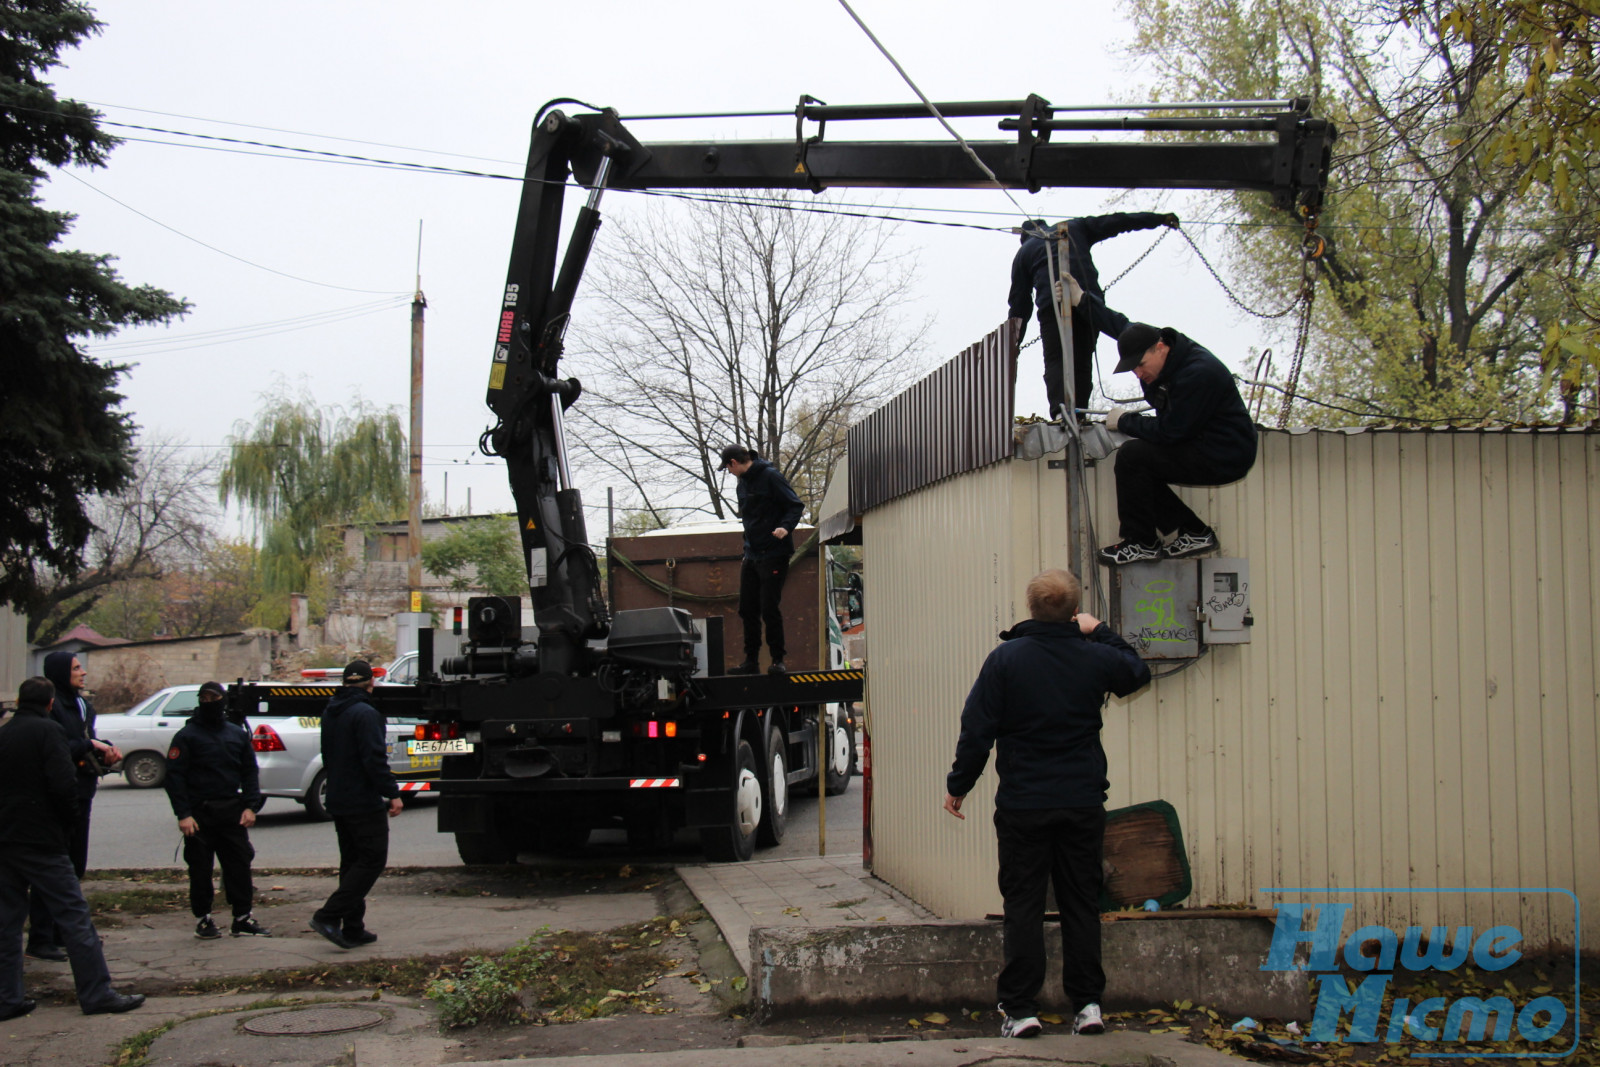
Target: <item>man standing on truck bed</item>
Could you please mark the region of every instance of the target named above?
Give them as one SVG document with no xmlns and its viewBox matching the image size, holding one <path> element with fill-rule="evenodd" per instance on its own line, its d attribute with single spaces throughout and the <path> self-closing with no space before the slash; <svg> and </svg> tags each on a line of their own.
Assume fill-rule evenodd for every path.
<svg viewBox="0 0 1600 1067">
<path fill-rule="evenodd" d="M 781 605 L 782 589 L 789 569 L 791 546 L 789 535 L 802 516 L 803 505 L 781 472 L 750 449 L 735 444 L 722 448 L 720 469 L 731 471 L 737 477 L 737 500 L 744 531 L 739 610 L 744 628 L 744 661 L 729 673 L 748 674 L 757 673 L 763 622 L 771 657 L 770 674 L 786 674 L 785 656 L 786 652 Z"/>
<path fill-rule="evenodd" d="M 327 781 L 326 809 L 334 820 L 340 855 L 339 885 L 310 921 L 312 930 L 345 950 L 374 942 L 378 937 L 365 929 L 366 896 L 386 867 L 389 838 L 388 819 L 397 816 L 404 807 L 386 754 L 385 718 L 368 702 L 375 684 L 371 664 L 360 659 L 349 662 L 342 672 L 342 686 L 329 701 L 321 719 L 321 745 Z"/>
</svg>

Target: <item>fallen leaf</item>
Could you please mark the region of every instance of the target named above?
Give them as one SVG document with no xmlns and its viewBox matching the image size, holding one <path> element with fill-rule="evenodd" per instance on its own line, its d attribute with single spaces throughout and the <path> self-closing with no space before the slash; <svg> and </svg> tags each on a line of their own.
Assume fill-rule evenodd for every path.
<svg viewBox="0 0 1600 1067">
<path fill-rule="evenodd" d="M 1042 1022 L 1048 1023 L 1054 1025 L 1062 1025 L 1063 1019 L 1060 1015 L 1053 1013 L 1040 1013 L 1038 1017 Z M 977 1013 L 974 1013 L 974 1017 L 977 1018 Z"/>
<path fill-rule="evenodd" d="M 622 878 L 628 878 L 632 876 L 633 872 L 631 865 L 625 865 L 618 871 L 618 876 Z"/>
<path fill-rule="evenodd" d="M 941 1012 L 934 1012 L 928 1014 L 923 1017 L 924 1022 L 935 1025 L 945 1025 L 949 1023 L 949 1018 Z"/>
</svg>

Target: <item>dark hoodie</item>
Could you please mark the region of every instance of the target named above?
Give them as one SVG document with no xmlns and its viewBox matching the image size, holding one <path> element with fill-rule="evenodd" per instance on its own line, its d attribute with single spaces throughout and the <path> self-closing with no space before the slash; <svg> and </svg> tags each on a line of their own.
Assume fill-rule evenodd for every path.
<svg viewBox="0 0 1600 1067">
<path fill-rule="evenodd" d="M 737 499 L 744 530 L 743 558 L 751 560 L 771 559 L 787 555 L 794 550 L 793 538 L 778 539 L 771 532 L 780 527 L 792 534 L 803 513 L 803 504 L 780 472 L 757 454 L 753 454 L 751 467 L 737 479 Z"/>
<path fill-rule="evenodd" d="M 1026 319 L 1030 304 L 1054 318 L 1051 284 L 1050 260 L 1053 256 L 1054 227 L 1036 218 L 1024 224 L 1020 248 L 1013 260 L 1009 307 L 1010 317 Z M 1103 296 L 1097 270 L 1092 259 L 1092 248 L 1099 241 L 1131 231 L 1154 228 L 1163 224 L 1167 216 L 1152 212 L 1136 212 L 1074 218 L 1067 221 L 1068 253 L 1067 269 L 1085 291 Z"/>
<path fill-rule="evenodd" d="M 79 810 L 74 781 L 76 776 L 61 731 L 42 705 L 24 703 L 0 732 L 0 847 L 26 849 L 57 854 L 67 854 L 70 829 L 77 824 Z"/>
<path fill-rule="evenodd" d="M 77 791 L 79 799 L 94 796 L 99 778 L 92 761 L 90 739 L 94 737 L 95 712 L 91 704 L 71 682 L 71 665 L 76 655 L 68 650 L 48 653 L 44 660 L 43 673 L 57 688 L 52 714 L 65 735 L 70 759 L 77 768 Z"/>
<path fill-rule="evenodd" d="M 966 796 L 984 770 L 992 747 L 998 746 L 996 808 L 1011 810 L 1032 810 L 1097 806 L 1105 802 L 1107 761 L 1100 742 L 1101 708 L 1108 693 L 1126 696 L 1150 682 L 1150 670 L 1122 637 L 1103 624 L 1085 636 L 1076 623 L 1043 622 L 1029 619 L 1000 634 L 1003 643 L 991 652 L 970 692 L 961 717 L 960 734 L 946 789 L 951 796 Z"/>
<path fill-rule="evenodd" d="M 327 775 L 326 809 L 330 815 L 361 815 L 383 810 L 400 792 L 387 759 L 384 717 L 369 703 L 370 694 L 362 687 L 346 686 L 340 688 L 330 700 L 321 718 L 321 744 L 324 769 Z"/>
</svg>

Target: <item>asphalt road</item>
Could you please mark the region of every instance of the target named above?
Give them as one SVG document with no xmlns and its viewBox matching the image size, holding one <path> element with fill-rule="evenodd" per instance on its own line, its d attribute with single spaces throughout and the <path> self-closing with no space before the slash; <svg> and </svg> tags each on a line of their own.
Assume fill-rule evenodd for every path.
<svg viewBox="0 0 1600 1067">
<path fill-rule="evenodd" d="M 90 869 L 182 867 L 181 855 L 174 855 L 181 839 L 164 791 L 130 788 L 119 774 L 103 779 L 94 804 L 89 855 Z M 310 821 L 302 807 L 289 800 L 270 798 L 251 834 L 259 867 L 337 867 L 338 856 L 332 823 Z M 391 824 L 390 864 L 398 866 L 452 866 L 460 863 L 452 837 L 436 832 L 435 800 L 408 796 L 405 809 Z M 671 847 L 648 852 L 628 847 L 620 829 L 595 831 L 580 858 L 609 862 L 698 863 L 702 858 L 694 833 L 680 833 Z M 857 776 L 843 795 L 826 800 L 826 842 L 828 855 L 860 854 L 862 843 L 862 780 Z M 787 836 L 780 846 L 756 851 L 756 859 L 796 858 L 818 854 L 819 828 L 818 800 L 813 793 L 791 797 Z"/>
</svg>

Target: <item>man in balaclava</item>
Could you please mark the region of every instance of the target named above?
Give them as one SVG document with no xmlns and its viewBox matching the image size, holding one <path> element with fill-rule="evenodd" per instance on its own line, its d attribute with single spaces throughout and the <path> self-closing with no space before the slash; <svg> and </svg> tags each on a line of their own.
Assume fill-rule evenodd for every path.
<svg viewBox="0 0 1600 1067">
<path fill-rule="evenodd" d="M 184 856 L 189 872 L 191 913 L 196 917 L 195 937 L 208 941 L 222 936 L 211 915 L 214 892 L 212 874 L 214 862 L 220 863 L 224 890 L 232 911 L 231 936 L 271 936 L 252 916 L 253 890 L 251 867 L 254 851 L 247 833 L 264 801 L 259 789 L 259 770 L 254 750 L 246 730 L 226 719 L 226 690 L 214 680 L 202 684 L 196 713 L 173 739 L 169 752 L 166 790 L 184 840 Z"/>
</svg>

